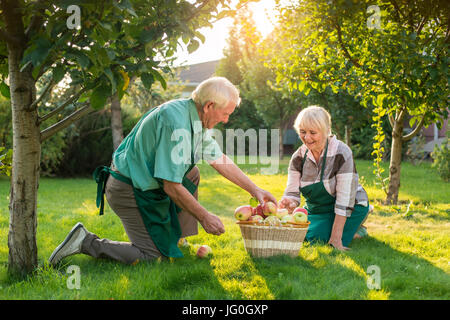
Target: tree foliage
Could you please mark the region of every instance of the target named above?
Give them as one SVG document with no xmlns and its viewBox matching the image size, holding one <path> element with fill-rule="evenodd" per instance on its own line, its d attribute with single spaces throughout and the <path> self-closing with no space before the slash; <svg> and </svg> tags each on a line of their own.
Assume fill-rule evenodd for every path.
<svg viewBox="0 0 450 320">
<path fill-rule="evenodd" d="M 294 1 L 291 6 L 280 9 L 282 35 L 283 60 L 278 65 L 278 81 L 288 81 L 296 88 L 306 93 L 313 88 L 323 91 L 327 86 L 335 92 L 342 89 L 347 90 L 350 95 L 360 98 L 363 105 L 367 106 L 372 102 L 376 126 L 380 127 L 380 119 L 387 116 L 392 126 L 392 142 L 389 189 L 386 202 L 396 202 L 400 183 L 400 170 L 402 143 L 408 141 L 418 133 L 422 126 L 437 122 L 439 125 L 448 115 L 447 109 L 449 92 L 448 79 L 450 23 L 449 16 L 449 4 L 445 1 L 436 1 L 431 4 L 427 1 L 358 1 L 336 0 L 332 1 L 318 0 Z M 408 135 L 403 135 L 403 124 L 407 115 L 411 116 L 410 125 L 416 125 L 414 130 Z M 376 152 L 381 153 L 385 150 L 379 149 L 384 139 L 384 133 L 380 132 L 375 136 L 374 148 Z"/>
</svg>

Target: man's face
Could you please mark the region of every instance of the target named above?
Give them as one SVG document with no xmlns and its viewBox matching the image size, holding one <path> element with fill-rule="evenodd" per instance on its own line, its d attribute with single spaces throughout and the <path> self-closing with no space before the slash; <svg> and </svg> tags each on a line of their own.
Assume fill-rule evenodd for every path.
<svg viewBox="0 0 450 320">
<path fill-rule="evenodd" d="M 211 129 L 220 122 L 227 123 L 230 115 L 232 114 L 236 107 L 236 105 L 231 101 L 224 108 L 220 109 L 215 109 L 213 103 L 208 103 L 203 107 L 204 113 L 203 126 L 208 129 Z"/>
</svg>

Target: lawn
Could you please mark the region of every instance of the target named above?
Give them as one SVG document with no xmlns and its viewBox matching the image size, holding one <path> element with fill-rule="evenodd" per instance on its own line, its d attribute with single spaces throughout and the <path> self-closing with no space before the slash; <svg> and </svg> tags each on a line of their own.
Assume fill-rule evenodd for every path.
<svg viewBox="0 0 450 320">
<path fill-rule="evenodd" d="M 93 180 L 84 178 L 74 179 L 42 178 L 39 186 L 37 243 L 40 268 L 26 279 L 11 278 L 7 273 L 8 250 L 7 243 L 9 219 L 8 203 L 9 181 L 5 178 L 0 178 L 0 299 L 395 299 L 450 299 L 450 191 L 448 183 L 442 182 L 433 168 L 427 163 L 416 166 L 406 163 L 402 167 L 402 182 L 399 206 L 384 206 L 380 201 L 385 197 L 374 181 L 371 161 L 356 161 L 358 171 L 375 209 L 366 222 L 370 237 L 353 241 L 350 252 L 339 252 L 326 245 L 304 245 L 295 259 L 285 256 L 266 258 L 253 258 L 245 251 L 241 235 L 233 217 L 234 207 L 248 203 L 249 195 L 217 174 L 208 165 L 199 165 L 201 173 L 199 200 L 210 211 L 220 216 L 226 226 L 226 233 L 219 237 L 206 234 L 200 226 L 198 235 L 189 238 L 190 246 L 182 249 L 185 258 L 144 262 L 133 265 L 126 265 L 106 260 L 98 260 L 82 255 L 70 256 L 56 269 L 48 267 L 46 260 L 76 222 L 80 221 L 91 231 L 101 237 L 119 241 L 128 240 L 118 217 L 106 206 L 105 216 L 99 216 L 95 204 L 96 186 Z M 261 174 L 259 165 L 239 165 L 256 184 L 270 191 L 279 199 L 286 184 L 288 158 L 280 163 L 280 173 L 270 176 Z M 67 268 L 71 265 L 79 266 L 81 272 L 80 289 L 69 289 Z M 376 266 L 380 270 L 381 288 L 377 290 L 367 288 L 370 266 Z M 195 245 L 208 244 L 213 248 L 213 257 L 201 260 L 195 256 Z M 408 204 L 410 216 L 404 217 Z"/>
</svg>

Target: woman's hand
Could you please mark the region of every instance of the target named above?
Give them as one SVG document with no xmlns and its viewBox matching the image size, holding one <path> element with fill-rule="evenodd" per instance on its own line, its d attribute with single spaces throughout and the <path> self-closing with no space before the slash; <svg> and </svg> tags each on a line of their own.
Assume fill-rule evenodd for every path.
<svg viewBox="0 0 450 320">
<path fill-rule="evenodd" d="M 336 249 L 342 251 L 347 251 L 351 250 L 350 248 L 343 246 L 342 241 L 343 240 L 332 240 L 331 237 L 328 243 Z"/>
<path fill-rule="evenodd" d="M 342 245 L 342 237 L 343 231 L 347 218 L 346 216 L 336 215 L 334 221 L 330 238 L 328 242 L 328 244 L 332 245 L 335 248 L 341 251 L 347 251 L 351 249 Z"/>
<path fill-rule="evenodd" d="M 282 198 L 278 203 L 278 207 L 287 209 L 290 214 L 292 213 L 294 209 L 298 206 L 298 202 L 292 199 L 286 198 Z"/>
</svg>

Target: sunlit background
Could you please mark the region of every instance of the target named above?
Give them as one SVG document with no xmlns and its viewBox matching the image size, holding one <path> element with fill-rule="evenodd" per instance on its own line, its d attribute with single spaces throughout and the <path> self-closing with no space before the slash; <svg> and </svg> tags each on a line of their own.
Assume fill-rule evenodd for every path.
<svg viewBox="0 0 450 320">
<path fill-rule="evenodd" d="M 204 28 L 199 31 L 205 36 L 205 42 L 200 44 L 200 46 L 196 51 L 189 55 L 185 45 L 177 53 L 176 65 L 186 65 L 221 59 L 224 56 L 223 51 L 226 46 L 226 41 L 229 36 L 229 31 L 233 23 L 233 18 L 226 18 L 214 23 L 214 28 Z M 275 0 L 261 0 L 259 1 L 246 4 L 250 12 L 252 12 L 256 27 L 263 37 L 267 35 L 273 30 L 276 19 L 274 10 L 275 6 Z"/>
</svg>

